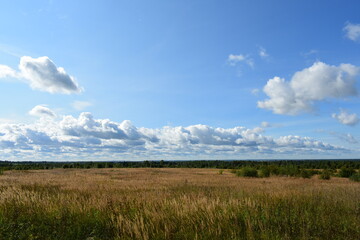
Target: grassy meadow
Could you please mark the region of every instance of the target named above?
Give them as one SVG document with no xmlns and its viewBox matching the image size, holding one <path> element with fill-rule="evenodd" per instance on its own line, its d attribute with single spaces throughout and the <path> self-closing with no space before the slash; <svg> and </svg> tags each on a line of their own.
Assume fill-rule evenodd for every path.
<svg viewBox="0 0 360 240">
<path fill-rule="evenodd" d="M 360 183 L 344 178 L 333 177 L 329 180 L 322 180 L 315 176 L 311 178 L 276 177 L 264 178 L 253 178 L 239 177 L 227 170 L 220 171 L 215 169 L 150 168 L 104 169 L 66 169 L 11 171 L 6 171 L 0 177 L 0 239 L 131 239 L 305 239 L 360 239 Z"/>
</svg>

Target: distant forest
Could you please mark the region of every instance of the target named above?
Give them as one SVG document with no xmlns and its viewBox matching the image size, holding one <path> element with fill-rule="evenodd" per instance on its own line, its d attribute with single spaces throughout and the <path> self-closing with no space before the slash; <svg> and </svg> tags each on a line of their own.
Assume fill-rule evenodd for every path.
<svg viewBox="0 0 360 240">
<path fill-rule="evenodd" d="M 360 159 L 353 159 L 351 160 L 270 160 L 262 161 L 236 160 L 232 161 L 224 160 L 202 160 L 180 161 L 125 161 L 103 162 L 22 162 L 0 161 L 0 170 L 4 171 L 9 170 L 30 170 L 43 169 L 66 168 L 146 168 L 206 168 L 229 169 L 239 169 L 245 167 L 251 167 L 257 169 L 265 167 L 280 168 L 314 169 L 330 169 L 334 170 L 343 168 L 360 169 Z"/>
</svg>

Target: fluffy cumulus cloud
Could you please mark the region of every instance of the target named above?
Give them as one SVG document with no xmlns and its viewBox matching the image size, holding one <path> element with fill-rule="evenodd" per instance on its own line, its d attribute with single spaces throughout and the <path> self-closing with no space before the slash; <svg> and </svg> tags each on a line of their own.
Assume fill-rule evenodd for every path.
<svg viewBox="0 0 360 240">
<path fill-rule="evenodd" d="M 168 159 L 215 158 L 223 158 L 227 156 L 233 158 L 240 158 L 252 156 L 261 156 L 268 154 L 299 154 L 303 155 L 307 153 L 312 154 L 316 153 L 323 154 L 335 154 L 348 150 L 309 138 L 297 136 L 286 136 L 275 138 L 263 135 L 263 128 L 248 129 L 244 127 L 224 128 L 217 128 L 205 125 L 198 125 L 156 128 L 138 128 L 129 121 L 115 122 L 108 119 L 95 119 L 92 114 L 84 112 L 77 117 L 68 115 L 57 118 L 41 117 L 33 124 L 12 124 L 4 122 L 0 126 L 0 158 L 14 160 L 22 159 L 37 158 L 44 160 L 88 160 L 151 159 L 164 158 Z M 38 116 L 51 115 L 52 111 L 44 106 L 37 106 L 31 111 Z"/>
<path fill-rule="evenodd" d="M 29 113 L 30 115 L 40 117 L 49 117 L 53 118 L 57 116 L 56 115 L 52 110 L 45 106 L 41 105 L 38 105 L 29 111 Z"/>
<path fill-rule="evenodd" d="M 345 33 L 347 38 L 354 41 L 359 41 L 360 39 L 360 24 L 357 24 L 347 23 L 345 27 L 344 28 Z"/>
<path fill-rule="evenodd" d="M 271 110 L 277 114 L 296 115 L 300 113 L 313 111 L 313 106 L 315 102 L 333 98 L 344 98 L 357 95 L 356 82 L 356 78 L 359 74 L 359 67 L 349 64 L 341 64 L 338 66 L 333 66 L 320 62 L 316 62 L 310 67 L 295 73 L 289 82 L 283 78 L 277 77 L 270 79 L 264 87 L 263 90 L 269 98 L 263 101 L 258 101 L 258 107 Z"/>
<path fill-rule="evenodd" d="M 360 120 L 356 113 L 352 113 L 354 114 L 349 113 L 345 110 L 341 109 L 339 114 L 333 112 L 332 117 L 342 124 L 350 126 L 354 126 L 359 123 Z"/>
<path fill-rule="evenodd" d="M 8 77 L 19 78 L 23 79 L 29 84 L 31 88 L 42 91 L 53 93 L 69 94 L 76 93 L 80 93 L 83 89 L 79 86 L 74 77 L 67 74 L 64 68 L 58 67 L 54 64 L 52 60 L 45 56 L 44 57 L 34 58 L 27 56 L 23 56 L 20 60 L 19 68 L 19 72 L 16 71 L 9 67 L 4 65 L 0 65 L 0 78 Z"/>
</svg>

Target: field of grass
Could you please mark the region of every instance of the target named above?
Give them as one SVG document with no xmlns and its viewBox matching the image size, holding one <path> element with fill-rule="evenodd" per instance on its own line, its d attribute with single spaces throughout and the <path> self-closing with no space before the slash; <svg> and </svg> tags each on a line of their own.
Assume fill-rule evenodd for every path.
<svg viewBox="0 0 360 240">
<path fill-rule="evenodd" d="M 360 239 L 360 183 L 334 177 L 329 180 L 320 180 L 317 176 L 307 179 L 286 177 L 252 178 L 238 177 L 227 170 L 221 171 L 214 169 L 138 169 L 64 169 L 17 171 L 6 171 L 0 177 L 0 239 L 159 239 L 315 239 Z"/>
</svg>

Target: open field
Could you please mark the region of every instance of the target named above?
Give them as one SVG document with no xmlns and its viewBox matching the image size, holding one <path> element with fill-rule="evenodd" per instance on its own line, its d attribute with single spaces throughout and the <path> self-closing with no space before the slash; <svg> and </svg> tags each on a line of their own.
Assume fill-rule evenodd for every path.
<svg viewBox="0 0 360 240">
<path fill-rule="evenodd" d="M 6 171 L 0 177 L 0 239 L 360 239 L 360 183 L 352 182 L 345 178 L 332 178 L 328 180 L 320 180 L 315 176 L 310 179 L 293 178 L 289 177 L 249 178 L 237 177 L 226 169 L 221 175 L 217 169 L 200 169 L 139 168 L 135 169 L 64 169 L 17 171 Z"/>
</svg>

